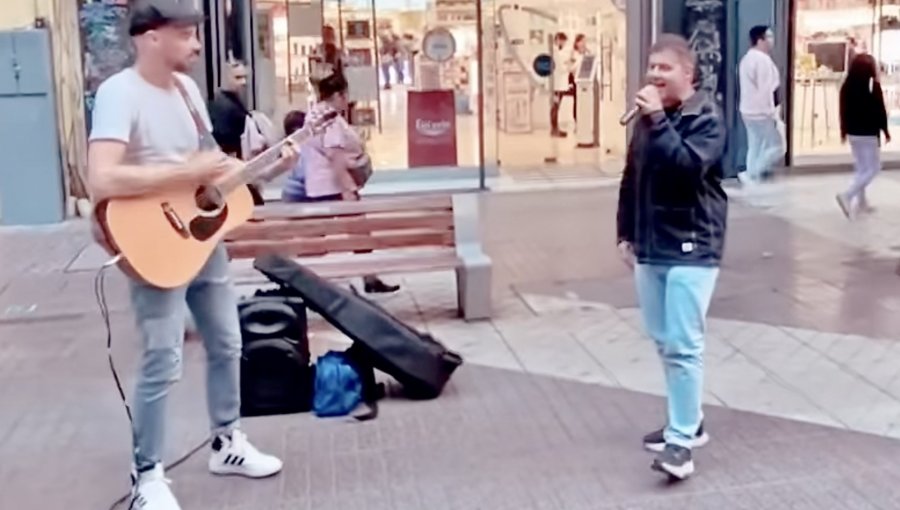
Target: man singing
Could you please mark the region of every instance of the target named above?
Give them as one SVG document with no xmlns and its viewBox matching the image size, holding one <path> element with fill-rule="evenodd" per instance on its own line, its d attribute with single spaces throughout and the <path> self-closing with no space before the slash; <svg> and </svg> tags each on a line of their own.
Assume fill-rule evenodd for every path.
<svg viewBox="0 0 900 510">
<path fill-rule="evenodd" d="M 240 162 L 221 153 L 212 137 L 210 120 L 198 87 L 185 73 L 197 59 L 201 48 L 196 26 L 204 19 L 191 0 L 139 0 L 131 6 L 130 32 L 136 48 L 136 63 L 106 80 L 97 91 L 89 149 L 89 186 L 96 203 L 110 198 L 138 196 L 167 189 L 211 184 L 224 175 L 240 168 Z M 228 260 L 224 248 L 219 245 L 197 277 L 186 286 L 169 290 L 152 287 L 137 281 L 130 282 L 130 293 L 143 348 L 133 402 L 134 410 L 132 496 L 131 507 L 146 510 L 179 510 L 178 504 L 165 478 L 161 461 L 164 449 L 166 397 L 172 384 L 180 378 L 182 367 L 182 346 L 187 302 L 202 336 L 207 356 L 207 406 L 212 429 L 212 452 L 207 466 L 212 473 L 241 475 L 254 478 L 274 475 L 283 468 L 280 459 L 259 452 L 239 429 L 240 403 L 239 369 L 241 346 L 236 297 L 228 276 Z M 287 146 L 278 165 L 285 171 L 297 162 L 296 150 Z"/>
<path fill-rule="evenodd" d="M 644 324 L 663 361 L 667 392 L 667 423 L 665 427 L 644 437 L 644 447 L 659 453 L 651 468 L 678 479 L 685 479 L 694 472 L 692 449 L 703 445 L 709 440 L 702 427 L 703 357 L 705 318 L 718 275 L 726 231 L 727 197 L 721 186 L 722 166 L 726 137 L 722 115 L 716 104 L 704 92 L 694 91 L 696 59 L 685 38 L 664 33 L 650 49 L 647 75 L 647 85 L 637 93 L 636 104 L 642 113 L 635 128 L 620 189 L 618 215 L 618 247 L 623 260 L 634 269 L 637 293 Z"/>
</svg>

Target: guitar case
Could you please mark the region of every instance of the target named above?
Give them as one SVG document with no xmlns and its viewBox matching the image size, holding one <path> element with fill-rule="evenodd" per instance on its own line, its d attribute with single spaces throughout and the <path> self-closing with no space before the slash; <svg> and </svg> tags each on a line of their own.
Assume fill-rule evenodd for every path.
<svg viewBox="0 0 900 510">
<path fill-rule="evenodd" d="M 310 270 L 293 261 L 277 255 L 268 255 L 255 259 L 254 267 L 275 283 L 297 294 L 309 309 L 317 313 L 339 330 L 353 340 L 353 346 L 349 349 L 357 362 L 363 362 L 393 377 L 403 388 L 405 396 L 415 399 L 431 399 L 439 396 L 450 377 L 463 361 L 457 353 L 453 352 L 429 335 L 415 330 L 395 317 L 375 303 L 351 291 L 338 286 L 320 277 Z"/>
</svg>

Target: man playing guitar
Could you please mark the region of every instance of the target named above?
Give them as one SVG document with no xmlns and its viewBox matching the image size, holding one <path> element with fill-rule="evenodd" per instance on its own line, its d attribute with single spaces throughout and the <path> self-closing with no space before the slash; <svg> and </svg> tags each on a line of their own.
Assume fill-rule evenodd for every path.
<svg viewBox="0 0 900 510">
<path fill-rule="evenodd" d="M 130 31 L 136 47 L 136 63 L 106 80 L 97 90 L 89 148 L 89 186 L 95 203 L 108 199 L 138 197 L 166 189 L 204 186 L 242 167 L 242 163 L 221 153 L 212 137 L 209 117 L 198 87 L 185 73 L 200 55 L 197 25 L 204 19 L 191 0 L 139 0 L 131 5 Z M 224 247 L 218 245 L 198 275 L 189 284 L 171 289 L 157 288 L 135 279 L 130 282 L 130 296 L 144 347 L 134 395 L 133 462 L 131 508 L 150 510 L 176 510 L 180 508 L 164 476 L 161 459 L 164 448 L 166 398 L 172 384 L 180 378 L 182 367 L 182 348 L 185 320 L 185 300 L 194 316 L 207 353 L 207 401 L 212 430 L 212 452 L 207 466 L 213 474 L 235 474 L 255 478 L 274 475 L 283 468 L 280 459 L 259 452 L 239 429 L 240 405 L 239 375 L 241 344 L 236 295 L 228 276 L 228 260 Z M 297 150 L 287 143 L 276 166 L 285 171 L 297 163 Z"/>
</svg>

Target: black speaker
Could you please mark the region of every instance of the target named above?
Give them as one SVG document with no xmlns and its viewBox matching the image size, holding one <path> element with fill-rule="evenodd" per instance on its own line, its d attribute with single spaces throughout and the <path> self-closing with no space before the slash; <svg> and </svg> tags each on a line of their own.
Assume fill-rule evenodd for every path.
<svg viewBox="0 0 900 510">
<path fill-rule="evenodd" d="M 241 416 L 258 416 L 307 412 L 311 410 L 314 389 L 315 369 L 310 363 L 306 308 L 302 299 L 274 291 L 259 291 L 254 295 L 243 300 L 237 305 L 243 342 L 241 369 Z"/>
</svg>

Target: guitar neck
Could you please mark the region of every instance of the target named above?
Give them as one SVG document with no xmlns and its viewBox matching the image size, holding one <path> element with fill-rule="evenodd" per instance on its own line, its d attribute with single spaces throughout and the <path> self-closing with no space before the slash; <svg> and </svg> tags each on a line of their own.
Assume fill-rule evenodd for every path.
<svg viewBox="0 0 900 510">
<path fill-rule="evenodd" d="M 282 148 L 289 140 L 298 146 L 305 142 L 313 133 L 311 126 L 307 126 L 289 135 L 247 162 L 245 166 L 241 171 L 227 179 L 218 186 L 226 194 L 240 187 L 251 183 L 272 168 L 279 161 Z"/>
</svg>

